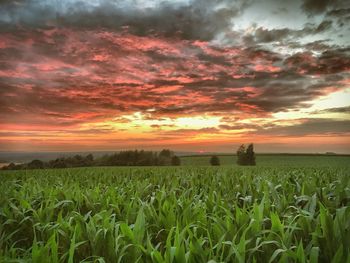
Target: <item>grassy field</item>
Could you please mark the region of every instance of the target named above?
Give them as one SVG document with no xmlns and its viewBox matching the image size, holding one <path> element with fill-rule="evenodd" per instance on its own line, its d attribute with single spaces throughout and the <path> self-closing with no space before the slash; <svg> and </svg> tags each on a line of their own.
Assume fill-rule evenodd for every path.
<svg viewBox="0 0 350 263">
<path fill-rule="evenodd" d="M 233 164 L 232 157 L 221 157 L 222 167 L 199 166 L 208 163 L 209 157 L 182 157 L 183 167 L 109 167 L 44 170 L 0 171 L 0 262 L 195 262 L 350 262 L 350 157 L 317 156 L 313 157 L 257 156 L 257 167 L 239 167 Z"/>
<path fill-rule="evenodd" d="M 346 166 L 350 166 L 350 155 L 333 155 L 329 156 L 325 155 L 301 155 L 276 154 L 258 154 L 256 157 L 257 166 L 262 167 L 323 167 Z M 199 165 L 202 166 L 209 165 L 211 155 L 207 156 L 199 156 L 185 156 L 181 157 L 181 161 L 182 165 L 189 166 L 195 166 Z M 236 166 L 237 155 L 222 155 L 217 157 L 219 157 L 221 165 L 228 166 Z"/>
</svg>

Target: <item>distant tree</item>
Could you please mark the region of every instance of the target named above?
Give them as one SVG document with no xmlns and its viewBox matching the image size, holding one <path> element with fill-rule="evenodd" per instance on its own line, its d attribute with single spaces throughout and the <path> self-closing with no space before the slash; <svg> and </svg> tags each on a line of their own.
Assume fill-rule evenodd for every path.
<svg viewBox="0 0 350 263">
<path fill-rule="evenodd" d="M 247 161 L 246 160 L 245 147 L 243 144 L 238 148 L 237 153 L 237 164 L 240 165 L 246 165 Z"/>
<path fill-rule="evenodd" d="M 89 154 L 85 157 L 84 162 L 86 166 L 93 166 L 94 162 L 94 158 L 92 154 Z"/>
<path fill-rule="evenodd" d="M 89 154 L 84 158 L 87 160 L 91 162 L 95 159 L 94 158 L 92 154 L 91 153 Z"/>
<path fill-rule="evenodd" d="M 66 158 L 65 161 L 66 162 L 68 167 L 79 167 L 86 166 L 85 163 L 84 157 L 80 155 L 76 154 L 78 155 L 73 156 L 75 157 L 70 158 Z"/>
<path fill-rule="evenodd" d="M 159 165 L 169 165 L 173 164 L 170 162 L 172 162 L 172 158 L 174 155 L 174 154 L 171 150 L 167 149 L 163 149 L 158 155 L 159 160 L 157 161 L 159 161 Z"/>
<path fill-rule="evenodd" d="M 171 165 L 176 166 L 180 166 L 181 165 L 181 161 L 179 157 L 175 155 L 171 158 Z"/>
<path fill-rule="evenodd" d="M 237 164 L 240 165 L 256 165 L 254 149 L 253 144 L 249 144 L 247 148 L 243 144 L 238 148 L 237 153 Z"/>
<path fill-rule="evenodd" d="M 253 144 L 249 144 L 246 150 L 246 155 L 247 165 L 251 165 L 254 166 L 256 165 L 254 149 Z"/>
<path fill-rule="evenodd" d="M 168 149 L 163 149 L 159 154 L 160 157 L 169 158 L 173 156 L 174 155 L 173 152 Z"/>
<path fill-rule="evenodd" d="M 29 164 L 28 162 L 27 168 L 30 169 L 43 169 L 44 167 L 44 162 L 43 162 L 40 160 L 35 160 L 31 161 Z"/>
<path fill-rule="evenodd" d="M 111 155 L 104 155 L 103 157 L 96 159 L 93 163 L 97 166 L 141 166 L 162 165 L 171 165 L 171 158 L 164 156 L 169 156 L 169 153 L 165 153 L 161 158 L 157 152 L 148 151 L 140 150 L 142 151 L 135 150 L 133 151 L 122 151 L 118 153 L 115 153 Z"/>
<path fill-rule="evenodd" d="M 50 167 L 53 168 L 67 168 L 68 166 L 65 158 L 56 158 L 58 159 L 49 162 Z"/>
<path fill-rule="evenodd" d="M 218 157 L 219 156 L 213 155 L 215 156 L 212 156 L 210 160 L 210 164 L 213 166 L 219 166 L 220 165 L 220 161 Z"/>
<path fill-rule="evenodd" d="M 16 165 L 16 164 L 12 162 L 8 165 L 3 167 L 2 169 L 5 170 L 15 170 L 17 166 Z"/>
</svg>

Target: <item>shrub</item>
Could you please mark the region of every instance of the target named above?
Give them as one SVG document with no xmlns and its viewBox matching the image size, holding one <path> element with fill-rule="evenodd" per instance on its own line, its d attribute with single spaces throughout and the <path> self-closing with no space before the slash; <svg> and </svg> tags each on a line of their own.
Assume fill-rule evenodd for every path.
<svg viewBox="0 0 350 263">
<path fill-rule="evenodd" d="M 219 166 L 220 165 L 220 161 L 218 157 L 219 156 L 213 155 L 215 156 L 212 156 L 210 160 L 210 164 L 213 166 Z"/>
</svg>

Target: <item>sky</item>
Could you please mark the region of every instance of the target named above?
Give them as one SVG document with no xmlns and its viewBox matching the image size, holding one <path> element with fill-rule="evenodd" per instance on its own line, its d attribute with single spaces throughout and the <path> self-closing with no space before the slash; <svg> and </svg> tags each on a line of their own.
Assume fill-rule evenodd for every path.
<svg viewBox="0 0 350 263">
<path fill-rule="evenodd" d="M 350 153 L 350 1 L 330 0 L 302 0 L 298 1 L 260 0 L 90 0 L 0 0 L 0 151 L 84 151 L 170 148 L 176 151 L 207 152 L 235 152 L 239 144 L 253 142 L 257 152 L 327 152 Z"/>
</svg>

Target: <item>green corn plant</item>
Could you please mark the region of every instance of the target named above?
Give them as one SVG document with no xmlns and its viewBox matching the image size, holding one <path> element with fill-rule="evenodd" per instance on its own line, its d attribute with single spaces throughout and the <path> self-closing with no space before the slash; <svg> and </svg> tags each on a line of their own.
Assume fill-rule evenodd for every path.
<svg viewBox="0 0 350 263">
<path fill-rule="evenodd" d="M 266 159 L 264 165 L 253 167 L 241 167 L 225 165 L 225 158 L 221 167 L 196 166 L 170 167 L 99 167 L 46 170 L 14 171 L 0 171 L 0 262 L 134 262 L 183 263 L 212 262 L 349 262 L 350 254 L 350 193 L 349 166 L 339 159 L 329 159 L 326 166 L 323 162 L 299 160 L 299 165 L 278 166 Z"/>
</svg>

